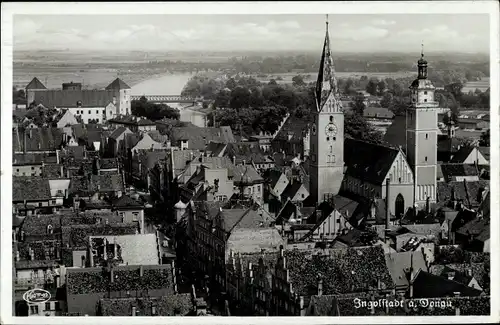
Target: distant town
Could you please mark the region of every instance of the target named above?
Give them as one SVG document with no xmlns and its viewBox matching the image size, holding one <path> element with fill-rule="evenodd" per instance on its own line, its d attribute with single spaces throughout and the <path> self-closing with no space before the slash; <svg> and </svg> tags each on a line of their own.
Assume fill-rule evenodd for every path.
<svg viewBox="0 0 500 325">
<path fill-rule="evenodd" d="M 13 190 L 12 194 L 13 310 L 16 316 L 363 316 L 490 315 L 490 104 L 489 63 L 436 61 L 422 49 L 410 59 L 379 60 L 337 58 L 326 26 L 325 38 L 314 55 L 264 56 L 239 56 L 216 62 L 142 58 L 127 66 L 106 64 L 54 63 L 39 69 L 26 58 L 14 63 L 12 149 Z M 111 70 L 97 74 L 104 64 Z"/>
</svg>

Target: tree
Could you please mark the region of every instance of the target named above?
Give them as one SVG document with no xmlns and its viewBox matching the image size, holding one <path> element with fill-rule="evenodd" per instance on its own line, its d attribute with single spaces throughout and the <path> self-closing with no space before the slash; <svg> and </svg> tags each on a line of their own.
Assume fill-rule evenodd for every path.
<svg viewBox="0 0 500 325">
<path fill-rule="evenodd" d="M 250 97 L 250 91 L 244 87 L 238 86 L 231 92 L 230 105 L 230 107 L 236 109 L 245 108 L 249 107 Z"/>
<path fill-rule="evenodd" d="M 231 91 L 237 87 L 237 83 L 234 78 L 230 78 L 230 79 L 226 81 L 225 87 L 231 90 Z"/>
<path fill-rule="evenodd" d="M 133 115 L 145 117 L 153 121 L 160 120 L 164 118 L 173 119 L 179 119 L 180 115 L 178 110 L 174 108 L 168 106 L 164 104 L 156 104 L 148 102 L 145 97 L 141 97 L 137 102 L 137 100 L 131 101 L 131 110 Z"/>
<path fill-rule="evenodd" d="M 293 86 L 298 87 L 304 86 L 305 84 L 305 83 L 302 76 L 298 75 L 297 75 L 292 78 L 292 82 Z"/>
<path fill-rule="evenodd" d="M 229 105 L 231 97 L 231 92 L 224 89 L 220 91 L 219 91 L 216 96 L 215 98 L 214 105 L 217 108 L 225 108 L 229 107 Z"/>
<path fill-rule="evenodd" d="M 273 86 L 277 85 L 277 83 L 275 79 L 271 79 L 268 84 L 269 85 L 273 85 Z"/>
<path fill-rule="evenodd" d="M 487 130 L 481 134 L 480 140 L 479 143 L 480 146 L 489 147 L 490 147 L 490 129 Z"/>
<path fill-rule="evenodd" d="M 391 93 L 387 92 L 383 95 L 383 97 L 380 102 L 381 107 L 388 108 L 389 108 L 392 102 L 394 96 Z"/>
<path fill-rule="evenodd" d="M 344 122 L 345 133 L 356 139 L 377 143 L 382 143 L 383 139 L 382 133 L 377 131 L 368 123 L 364 117 L 356 114 L 346 114 Z"/>
<path fill-rule="evenodd" d="M 13 87 L 13 104 L 26 104 L 26 97 L 25 90 L 23 89 L 18 89 L 15 87 Z"/>
<path fill-rule="evenodd" d="M 384 93 L 386 89 L 386 84 L 384 80 L 380 80 L 377 85 L 377 94 L 378 96 L 382 96 Z"/>
<path fill-rule="evenodd" d="M 364 96 L 362 95 L 357 95 L 354 100 L 355 101 L 351 102 L 351 108 L 354 114 L 359 116 L 363 116 L 364 111 L 366 107 L 366 106 L 364 102 Z"/>
<path fill-rule="evenodd" d="M 378 94 L 378 80 L 376 79 L 371 79 L 368 82 L 367 86 L 366 84 L 366 90 L 370 95 L 374 96 Z"/>
</svg>

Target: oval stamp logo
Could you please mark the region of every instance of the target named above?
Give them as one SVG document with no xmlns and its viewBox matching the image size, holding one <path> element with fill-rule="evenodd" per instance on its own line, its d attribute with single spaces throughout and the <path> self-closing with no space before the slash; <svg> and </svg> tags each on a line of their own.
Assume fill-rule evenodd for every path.
<svg viewBox="0 0 500 325">
<path fill-rule="evenodd" d="M 51 294 L 47 291 L 43 289 L 37 288 L 35 288 L 24 293 L 23 295 L 23 299 L 28 303 L 44 303 L 50 300 L 51 296 Z"/>
</svg>

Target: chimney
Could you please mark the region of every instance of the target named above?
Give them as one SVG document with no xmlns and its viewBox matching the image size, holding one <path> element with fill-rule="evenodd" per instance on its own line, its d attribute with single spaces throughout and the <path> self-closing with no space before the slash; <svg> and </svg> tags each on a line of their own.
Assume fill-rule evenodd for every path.
<svg viewBox="0 0 500 325">
<path fill-rule="evenodd" d="M 114 259 L 118 259 L 117 252 L 117 250 L 118 252 L 117 247 L 118 246 L 115 239 L 113 245 L 114 250 L 113 255 L 114 253 L 113 257 Z"/>
<path fill-rule="evenodd" d="M 18 250 L 16 250 L 16 261 L 19 261 L 20 259 L 20 254 Z"/>
<path fill-rule="evenodd" d="M 110 282 L 113 283 L 114 281 L 114 269 L 115 268 L 111 267 L 110 272 Z"/>
<path fill-rule="evenodd" d="M 142 265 L 141 265 L 139 269 L 140 273 L 140 276 L 143 277 L 144 273 L 144 269 Z"/>
<path fill-rule="evenodd" d="M 322 296 L 323 292 L 323 281 L 321 277 L 321 275 L 319 275 L 318 278 L 319 278 L 318 283 L 318 291 L 317 295 L 320 296 Z"/>
<path fill-rule="evenodd" d="M 107 247 L 108 243 L 107 239 L 104 239 L 104 246 L 103 259 L 106 261 L 108 259 L 107 252 Z"/>
<path fill-rule="evenodd" d="M 386 206 L 386 231 L 390 229 L 390 188 L 390 178 L 387 178 L 386 181 L 386 200 L 385 198 Z"/>
<path fill-rule="evenodd" d="M 136 307 L 132 307 L 132 316 L 136 316 Z"/>
</svg>

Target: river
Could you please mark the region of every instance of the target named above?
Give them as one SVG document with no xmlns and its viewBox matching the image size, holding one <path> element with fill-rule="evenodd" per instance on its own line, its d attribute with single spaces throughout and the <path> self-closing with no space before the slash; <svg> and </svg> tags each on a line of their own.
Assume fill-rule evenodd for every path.
<svg viewBox="0 0 500 325">
<path fill-rule="evenodd" d="M 169 74 L 145 80 L 131 87 L 131 95 L 180 95 L 183 88 L 188 81 L 192 76 L 192 75 L 188 73 L 184 74 L 177 73 L 179 74 Z"/>
</svg>

